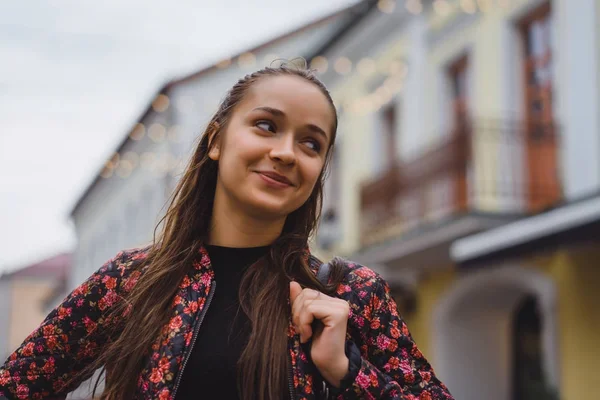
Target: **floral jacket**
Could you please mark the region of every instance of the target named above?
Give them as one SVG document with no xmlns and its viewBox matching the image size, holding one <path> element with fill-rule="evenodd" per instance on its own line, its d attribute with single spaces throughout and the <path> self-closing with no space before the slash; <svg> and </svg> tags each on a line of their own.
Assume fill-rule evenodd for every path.
<svg viewBox="0 0 600 400">
<path fill-rule="evenodd" d="M 65 385 L 68 380 L 98 356 L 107 340 L 103 327 L 107 323 L 106 312 L 131 290 L 144 270 L 133 265 L 146 257 L 146 249 L 122 251 L 109 261 L 69 295 L 17 349 L 0 369 L 0 399 L 64 399 L 68 392 L 74 390 L 79 382 Z M 372 399 L 445 400 L 453 399 L 446 387 L 436 377 L 431 367 L 414 342 L 403 320 L 398 316 L 395 303 L 384 280 L 368 268 L 348 262 L 345 276 L 336 293 L 339 297 L 348 301 L 350 308 L 347 337 L 360 351 L 359 364 L 352 380 L 344 385 L 334 396 L 338 399 Z M 210 304 L 216 285 L 207 252 L 202 248 L 198 258 L 180 284 L 178 293 L 172 301 L 172 316 L 152 348 L 152 352 L 138 378 L 136 399 L 175 400 L 182 373 L 204 315 Z M 291 366 L 289 382 L 290 397 L 295 400 L 316 399 L 317 377 L 304 348 L 290 323 L 288 344 Z"/>
</svg>

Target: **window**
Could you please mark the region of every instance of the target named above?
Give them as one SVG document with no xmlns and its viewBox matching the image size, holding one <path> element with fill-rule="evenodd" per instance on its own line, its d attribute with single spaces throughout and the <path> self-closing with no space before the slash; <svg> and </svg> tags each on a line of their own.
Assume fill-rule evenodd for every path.
<svg viewBox="0 0 600 400">
<path fill-rule="evenodd" d="M 452 88 L 451 97 L 452 128 L 451 137 L 451 141 L 461 144 L 464 146 L 470 146 L 469 123 L 470 118 L 469 101 L 471 95 L 470 78 L 471 80 L 469 61 L 468 55 L 463 55 L 450 65 L 448 73 Z M 451 208 L 455 211 L 464 211 L 467 207 L 467 188 L 468 184 L 467 179 L 468 170 L 470 169 L 470 160 L 465 160 L 465 163 L 460 163 L 458 167 L 448 172 L 448 177 L 451 185 L 439 186 L 442 190 L 447 188 L 446 199 L 452 199 Z"/>
<path fill-rule="evenodd" d="M 539 7 L 523 19 L 519 25 L 523 46 L 523 65 L 525 132 L 525 148 L 527 171 L 525 189 L 529 211 L 539 211 L 557 202 L 560 198 L 560 188 L 557 167 L 557 144 L 555 133 L 553 110 L 553 78 L 552 37 L 553 23 L 550 2 Z"/>
<path fill-rule="evenodd" d="M 385 155 L 385 163 L 388 168 L 392 166 L 396 157 L 396 143 L 397 121 L 397 105 L 395 102 L 391 102 L 383 108 L 381 112 L 382 124 L 382 133 Z"/>
<path fill-rule="evenodd" d="M 397 151 L 398 119 L 398 104 L 395 100 L 382 107 L 376 115 L 377 123 L 375 130 L 375 149 L 374 160 L 376 169 L 374 174 L 378 175 L 383 174 L 393 166 L 397 157 Z"/>
<path fill-rule="evenodd" d="M 456 129 L 460 129 L 466 123 L 469 116 L 468 103 L 470 95 L 470 76 L 468 56 L 464 55 L 450 65 L 448 72 L 451 85 L 451 107 L 453 127 Z"/>
<path fill-rule="evenodd" d="M 341 166 L 339 152 L 334 149 L 332 156 L 329 172 L 324 185 L 323 202 L 323 212 L 320 223 L 318 235 L 318 243 L 320 247 L 326 250 L 331 249 L 335 242 L 339 240 L 339 220 L 341 188 Z M 337 144 L 335 148 L 339 149 L 340 144 Z"/>
</svg>

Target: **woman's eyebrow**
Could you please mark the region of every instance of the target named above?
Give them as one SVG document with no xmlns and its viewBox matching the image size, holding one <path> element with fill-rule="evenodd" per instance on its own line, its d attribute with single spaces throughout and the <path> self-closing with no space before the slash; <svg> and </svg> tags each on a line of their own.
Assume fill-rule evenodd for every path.
<svg viewBox="0 0 600 400">
<path fill-rule="evenodd" d="M 266 106 L 262 106 L 260 107 L 254 108 L 253 111 L 262 111 L 267 112 L 277 117 L 285 117 L 285 113 L 281 110 L 274 108 Z M 328 137 L 326 133 L 323 129 L 316 125 L 312 124 L 308 124 L 305 126 L 313 132 L 322 135 L 328 141 Z"/>
<path fill-rule="evenodd" d="M 262 106 L 264 107 L 258 107 L 252 110 L 255 111 L 264 111 L 269 113 L 273 115 L 278 117 L 282 117 L 286 114 L 282 111 L 278 109 L 270 107 Z"/>
</svg>

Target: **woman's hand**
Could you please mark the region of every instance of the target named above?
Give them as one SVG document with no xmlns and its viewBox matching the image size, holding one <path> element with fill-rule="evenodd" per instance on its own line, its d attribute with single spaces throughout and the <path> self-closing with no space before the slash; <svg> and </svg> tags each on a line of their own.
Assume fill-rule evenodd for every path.
<svg viewBox="0 0 600 400">
<path fill-rule="evenodd" d="M 301 342 L 305 343 L 312 338 L 311 355 L 312 360 L 325 380 L 335 387 L 339 387 L 341 381 L 348 371 L 349 361 L 345 353 L 345 347 L 347 324 L 349 312 L 349 306 L 346 301 L 331 297 L 312 289 L 304 289 L 296 282 L 290 282 L 290 299 L 292 307 L 292 321 L 296 330 L 300 335 Z M 313 332 L 313 320 L 320 320 L 323 328 Z"/>
</svg>

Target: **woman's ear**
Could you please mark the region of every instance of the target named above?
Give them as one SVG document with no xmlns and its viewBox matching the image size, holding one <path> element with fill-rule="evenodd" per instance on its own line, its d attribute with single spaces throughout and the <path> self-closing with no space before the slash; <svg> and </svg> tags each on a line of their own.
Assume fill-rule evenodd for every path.
<svg viewBox="0 0 600 400">
<path fill-rule="evenodd" d="M 218 135 L 219 127 L 218 123 L 214 123 L 212 127 L 211 126 L 211 131 L 209 135 L 209 149 L 208 157 L 214 161 L 218 161 L 220 156 L 221 140 L 221 135 Z"/>
</svg>

